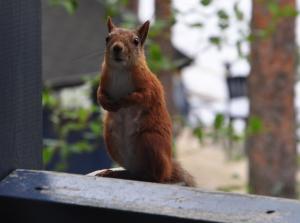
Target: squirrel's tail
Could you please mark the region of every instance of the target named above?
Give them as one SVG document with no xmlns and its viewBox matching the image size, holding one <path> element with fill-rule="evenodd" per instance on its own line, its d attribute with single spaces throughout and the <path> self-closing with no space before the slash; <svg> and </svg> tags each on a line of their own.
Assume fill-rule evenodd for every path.
<svg viewBox="0 0 300 223">
<path fill-rule="evenodd" d="M 179 163 L 177 161 L 173 160 L 173 170 L 172 172 L 171 183 L 175 183 L 182 184 L 184 186 L 195 187 L 196 185 L 196 184 L 193 178 L 187 171 L 183 169 Z"/>
</svg>

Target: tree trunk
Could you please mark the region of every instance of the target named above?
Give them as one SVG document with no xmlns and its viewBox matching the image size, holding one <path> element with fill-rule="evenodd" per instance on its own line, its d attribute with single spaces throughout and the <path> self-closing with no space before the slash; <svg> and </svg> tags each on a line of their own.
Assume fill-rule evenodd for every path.
<svg viewBox="0 0 300 223">
<path fill-rule="evenodd" d="M 258 117 L 262 123 L 262 128 L 260 132 L 249 136 L 246 144 L 249 157 L 249 167 L 250 189 L 252 193 L 274 196 L 295 197 L 295 191 L 297 163 L 295 124 L 294 97 L 294 87 L 296 68 L 295 23 L 295 17 L 291 16 L 285 17 L 281 17 L 275 24 L 275 29 L 267 35 L 263 37 L 260 35 L 262 30 L 266 30 L 275 19 L 269 9 L 270 0 L 253 0 L 252 20 L 251 27 L 253 38 L 251 45 L 251 70 L 248 82 L 250 105 L 250 117 Z M 295 9 L 295 0 L 280 0 L 273 3 L 279 4 L 281 10 L 287 6 L 291 6 Z"/>
<path fill-rule="evenodd" d="M 157 19 L 160 20 L 167 22 L 167 25 L 162 31 L 155 39 L 155 40 L 160 46 L 163 56 L 167 57 L 172 58 L 174 51 L 174 49 L 171 42 L 171 25 L 169 21 L 170 21 L 172 15 L 171 8 L 171 0 L 165 0 L 163 1 L 155 0 L 155 14 Z M 173 99 L 173 70 L 165 70 L 160 72 L 159 71 L 158 76 L 162 83 L 164 87 L 167 104 L 168 109 L 171 115 L 172 116 L 176 114 L 176 110 Z"/>
</svg>

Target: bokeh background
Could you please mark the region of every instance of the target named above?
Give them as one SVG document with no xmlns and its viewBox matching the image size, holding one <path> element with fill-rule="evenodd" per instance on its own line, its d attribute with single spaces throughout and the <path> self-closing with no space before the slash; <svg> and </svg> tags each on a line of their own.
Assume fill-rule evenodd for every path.
<svg viewBox="0 0 300 223">
<path fill-rule="evenodd" d="M 42 0 L 43 103 L 43 133 L 44 141 L 43 158 L 46 169 L 85 174 L 100 169 L 115 166 L 106 153 L 102 135 L 102 120 L 104 112 L 97 104 L 96 95 L 100 74 L 100 67 L 105 48 L 105 38 L 107 34 L 106 21 L 107 16 L 111 16 L 115 24 L 132 29 L 148 19 L 152 22 L 146 46 L 147 61 L 152 71 L 156 73 L 163 84 L 165 89 L 168 108 L 173 120 L 174 142 L 174 155 L 195 178 L 199 187 L 204 189 L 287 197 L 298 199 L 299 181 L 300 177 L 297 165 L 299 159 L 297 130 L 299 121 L 300 91 L 298 68 L 299 37 L 298 4 L 297 0 L 172 0 Z"/>
</svg>

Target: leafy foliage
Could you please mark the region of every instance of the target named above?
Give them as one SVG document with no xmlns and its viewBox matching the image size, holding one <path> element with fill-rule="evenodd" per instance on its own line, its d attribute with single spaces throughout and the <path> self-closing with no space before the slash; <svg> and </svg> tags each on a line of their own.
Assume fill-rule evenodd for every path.
<svg viewBox="0 0 300 223">
<path fill-rule="evenodd" d="M 225 139 L 232 140 L 230 141 L 236 142 L 244 140 L 248 137 L 252 135 L 259 134 L 264 130 L 262 122 L 260 118 L 258 117 L 250 117 L 246 128 L 243 132 L 239 133 L 237 133 L 230 122 L 228 122 L 223 114 L 219 113 L 220 114 L 216 114 L 213 124 L 213 128 L 209 128 L 200 125 L 193 130 L 194 135 L 197 137 L 200 142 L 200 143 L 204 143 L 204 139 L 211 139 L 215 142 Z"/>
<path fill-rule="evenodd" d="M 234 8 L 233 6 L 235 16 L 238 21 L 243 21 L 244 19 L 244 13 L 240 10 L 239 5 L 238 1 L 237 3 L 236 1 L 234 4 Z"/>
<path fill-rule="evenodd" d="M 213 0 L 202 0 L 200 1 L 203 6 L 207 6 L 211 4 Z"/>
<path fill-rule="evenodd" d="M 70 155 L 86 152 L 90 152 L 94 150 L 96 145 L 95 141 L 102 135 L 102 126 L 100 109 L 97 105 L 93 105 L 89 108 L 80 107 L 76 108 L 68 108 L 64 107 L 54 91 L 47 88 L 43 90 L 42 99 L 44 110 L 50 111 L 50 118 L 56 138 L 44 138 L 43 143 L 44 147 L 43 152 L 43 160 L 45 165 L 49 164 L 55 155 L 59 157 L 60 162 L 56 166 L 56 170 L 64 170 L 67 166 L 67 160 Z M 92 80 L 87 83 L 90 83 L 95 80 Z"/>
<path fill-rule="evenodd" d="M 54 6 L 60 6 L 64 8 L 69 14 L 73 14 L 76 10 L 78 6 L 78 1 L 76 0 L 49 0 L 50 4 L 52 4 Z"/>
<path fill-rule="evenodd" d="M 246 129 L 246 133 L 248 136 L 261 133 L 263 130 L 263 125 L 261 119 L 258 117 L 250 117 L 249 120 L 248 125 Z"/>
</svg>

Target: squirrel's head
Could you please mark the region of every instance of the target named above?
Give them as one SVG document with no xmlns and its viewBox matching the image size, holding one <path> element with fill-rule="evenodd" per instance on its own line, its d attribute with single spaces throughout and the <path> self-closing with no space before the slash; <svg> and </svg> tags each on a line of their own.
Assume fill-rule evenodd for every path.
<svg viewBox="0 0 300 223">
<path fill-rule="evenodd" d="M 139 63 L 140 59 L 144 59 L 144 44 L 147 37 L 150 22 L 146 21 L 145 23 L 135 30 L 131 30 L 120 28 L 114 25 L 110 17 L 108 17 L 107 23 L 108 31 L 108 35 L 106 38 L 106 48 L 105 59 L 107 63 L 113 66 L 121 66 L 119 67 L 130 66 Z"/>
</svg>

